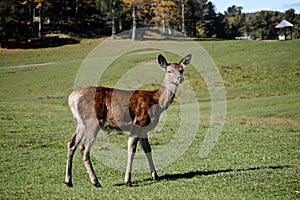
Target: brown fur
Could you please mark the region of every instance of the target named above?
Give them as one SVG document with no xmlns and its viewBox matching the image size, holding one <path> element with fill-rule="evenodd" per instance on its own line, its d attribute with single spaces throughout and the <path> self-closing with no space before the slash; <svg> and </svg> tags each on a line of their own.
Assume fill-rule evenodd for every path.
<svg viewBox="0 0 300 200">
<path fill-rule="evenodd" d="M 115 130 L 130 131 L 130 136 L 128 142 L 128 157 L 127 168 L 125 176 L 125 181 L 128 186 L 131 186 L 131 175 L 132 163 L 136 149 L 137 142 L 140 141 L 141 146 L 146 154 L 153 179 L 157 180 L 157 175 L 152 158 L 150 145 L 148 141 L 147 132 L 155 128 L 164 109 L 167 109 L 173 100 L 179 83 L 184 80 L 182 75 L 183 69 L 190 61 L 191 55 L 186 56 L 180 63 L 168 64 L 163 56 L 159 55 L 158 59 L 159 63 L 166 72 L 165 78 L 160 88 L 154 91 L 134 90 L 121 90 L 112 88 L 100 87 L 87 87 L 74 92 L 69 97 L 69 105 L 75 120 L 76 129 L 68 144 L 68 149 L 66 173 L 66 179 L 65 181 L 68 186 L 73 186 L 71 178 L 72 170 L 72 158 L 78 144 L 81 142 L 80 151 L 92 183 L 97 187 L 101 186 L 95 174 L 89 157 L 90 149 L 95 139 L 100 128 L 109 131 Z"/>
</svg>

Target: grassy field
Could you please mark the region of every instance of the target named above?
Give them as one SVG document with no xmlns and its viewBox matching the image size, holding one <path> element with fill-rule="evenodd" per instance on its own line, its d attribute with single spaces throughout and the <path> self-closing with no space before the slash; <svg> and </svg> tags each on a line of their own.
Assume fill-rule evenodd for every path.
<svg viewBox="0 0 300 200">
<path fill-rule="evenodd" d="M 227 96 L 227 116 L 225 126 L 221 136 L 216 145 L 207 157 L 200 159 L 199 150 L 208 127 L 210 100 L 205 84 L 201 84 L 201 80 L 194 80 L 192 68 L 186 68 L 185 77 L 193 86 L 199 98 L 202 117 L 199 121 L 200 127 L 191 145 L 182 157 L 167 167 L 158 171 L 160 181 L 151 182 L 149 173 L 133 173 L 133 188 L 128 188 L 123 184 L 124 172 L 111 169 L 103 165 L 92 153 L 92 161 L 103 188 L 97 189 L 90 184 L 88 176 L 80 155 L 77 151 L 74 158 L 73 173 L 74 188 L 69 188 L 64 185 L 66 144 L 74 129 L 74 124 L 67 103 L 67 96 L 72 90 L 77 71 L 85 57 L 102 39 L 96 40 L 82 40 L 80 44 L 70 45 L 55 48 L 23 50 L 0 50 L 0 82 L 1 86 L 0 99 L 0 148 L 1 152 L 0 163 L 0 199 L 7 199 L 207 199 L 300 199 L 300 193 L 300 81 L 300 41 L 273 42 L 255 41 L 219 41 L 199 42 L 212 57 L 219 69 L 225 84 Z M 150 138 L 154 151 L 169 142 L 176 128 L 177 104 L 168 109 L 168 120 L 161 131 Z M 127 134 L 114 134 L 108 136 L 111 141 L 122 148 L 126 147 Z M 129 68 L 134 64 L 134 61 L 123 66 Z M 107 80 L 115 80 L 108 72 Z M 38 63 L 49 63 L 42 66 L 32 65 Z"/>
</svg>

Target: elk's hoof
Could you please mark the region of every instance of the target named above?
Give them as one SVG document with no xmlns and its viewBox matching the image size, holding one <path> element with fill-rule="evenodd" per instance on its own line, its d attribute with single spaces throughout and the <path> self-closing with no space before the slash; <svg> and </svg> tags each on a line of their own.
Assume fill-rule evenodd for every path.
<svg viewBox="0 0 300 200">
<path fill-rule="evenodd" d="M 97 183 L 93 184 L 95 187 L 100 188 L 101 186 L 102 185 L 98 182 L 95 182 Z"/>
<path fill-rule="evenodd" d="M 71 182 L 65 182 L 65 184 L 69 187 L 73 187 L 73 183 Z"/>
<path fill-rule="evenodd" d="M 154 172 L 153 171 L 151 175 L 152 175 L 153 182 L 154 181 L 158 181 L 159 178 L 156 171 L 155 171 Z"/>
<path fill-rule="evenodd" d="M 132 183 L 130 182 L 126 182 L 127 187 L 132 187 Z"/>
</svg>

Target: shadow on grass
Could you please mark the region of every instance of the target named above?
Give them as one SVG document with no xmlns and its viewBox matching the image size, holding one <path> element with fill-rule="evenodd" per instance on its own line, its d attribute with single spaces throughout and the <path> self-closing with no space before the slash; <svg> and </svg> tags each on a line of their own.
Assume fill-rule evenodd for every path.
<svg viewBox="0 0 300 200">
<path fill-rule="evenodd" d="M 70 44 L 77 44 L 81 41 L 79 39 L 69 38 L 71 37 L 67 37 L 51 36 L 53 37 L 34 38 L 32 38 L 28 40 L 12 40 L 5 42 L 1 43 L 1 48 L 14 49 L 18 49 L 16 48 L 23 49 L 35 49 L 40 48 L 57 47 Z"/>
<path fill-rule="evenodd" d="M 225 173 L 237 172 L 256 171 L 260 170 L 269 169 L 273 170 L 280 169 L 292 168 L 292 166 L 288 165 L 284 165 L 282 166 L 271 166 L 257 167 L 238 169 L 225 169 L 221 170 L 203 171 L 198 171 L 182 173 L 172 174 L 167 174 L 160 176 L 159 177 L 159 181 L 163 180 L 170 181 L 181 179 L 188 179 L 193 178 L 199 176 L 207 176 Z M 149 183 L 148 184 L 146 183 L 142 183 L 148 185 L 154 184 L 153 183 L 152 179 L 151 179 L 148 178 L 143 180 Z M 133 187 L 138 187 L 139 185 L 142 181 L 133 181 Z M 125 186 L 124 182 L 120 184 L 115 184 L 115 186 Z"/>
<path fill-rule="evenodd" d="M 192 178 L 198 176 L 207 176 L 225 173 L 238 172 L 254 171 L 266 169 L 270 169 L 274 170 L 279 169 L 291 168 L 293 166 L 287 165 L 283 165 L 285 166 L 272 166 L 260 167 L 256 167 L 240 169 L 227 169 L 221 170 L 203 171 L 199 171 L 182 173 L 174 174 L 166 174 L 162 176 L 159 177 L 159 180 L 170 180 L 185 179 Z"/>
</svg>

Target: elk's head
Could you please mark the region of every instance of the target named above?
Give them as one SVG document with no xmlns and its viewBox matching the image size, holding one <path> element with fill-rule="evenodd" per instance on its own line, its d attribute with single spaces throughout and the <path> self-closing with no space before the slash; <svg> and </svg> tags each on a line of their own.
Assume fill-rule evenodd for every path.
<svg viewBox="0 0 300 200">
<path fill-rule="evenodd" d="M 158 57 L 158 62 L 162 68 L 163 68 L 166 73 L 165 75 L 164 84 L 169 87 L 173 85 L 176 85 L 174 86 L 178 87 L 178 85 L 184 81 L 183 72 L 185 67 L 189 64 L 192 57 L 192 56 L 193 55 L 189 54 L 185 57 L 178 63 L 168 63 L 165 58 L 165 57 L 160 54 Z"/>
</svg>

